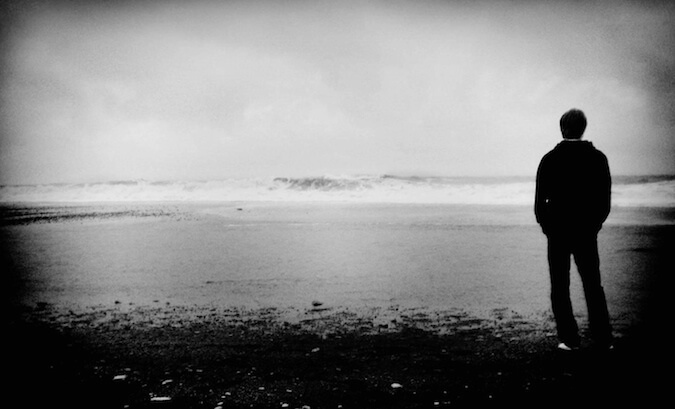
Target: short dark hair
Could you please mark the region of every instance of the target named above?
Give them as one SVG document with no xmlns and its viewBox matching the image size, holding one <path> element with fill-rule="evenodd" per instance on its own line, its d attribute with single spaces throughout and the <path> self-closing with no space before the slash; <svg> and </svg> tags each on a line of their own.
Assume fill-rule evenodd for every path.
<svg viewBox="0 0 675 409">
<path fill-rule="evenodd" d="M 587 125 L 587 120 L 585 115 L 580 109 L 572 109 L 563 114 L 560 120 L 560 127 L 564 139 L 579 139 L 583 134 Z"/>
</svg>

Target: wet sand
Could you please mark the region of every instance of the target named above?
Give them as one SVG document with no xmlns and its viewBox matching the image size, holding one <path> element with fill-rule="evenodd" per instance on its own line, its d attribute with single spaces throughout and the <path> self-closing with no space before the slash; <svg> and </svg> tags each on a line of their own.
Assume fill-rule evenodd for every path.
<svg viewBox="0 0 675 409">
<path fill-rule="evenodd" d="M 32 298 L 24 293 L 17 304 L 15 292 L 26 284 L 11 274 L 5 274 L 4 314 L 9 341 L 6 345 L 7 400 L 18 399 L 19 406 L 115 407 L 259 408 L 372 408 L 463 407 L 517 405 L 522 407 L 585 402 L 646 405 L 659 402 L 667 395 L 668 365 L 666 291 L 674 265 L 675 228 L 669 223 L 635 223 L 616 222 L 610 237 L 634 236 L 636 242 L 625 248 L 611 247 L 604 252 L 618 265 L 630 259 L 641 278 L 616 284 L 632 290 L 616 291 L 614 302 L 626 304 L 624 317 L 616 318 L 619 329 L 614 351 L 599 354 L 586 344 L 583 350 L 572 354 L 555 351 L 555 332 L 548 314 L 535 308 L 523 313 L 519 303 L 483 310 L 459 306 L 427 308 L 416 303 L 377 303 L 353 305 L 337 302 L 309 302 L 312 296 L 287 305 L 273 306 L 185 303 L 172 303 L 173 299 L 119 300 L 96 304 L 78 301 L 76 309 L 58 296 Z M 8 229 L 35 226 L 36 220 L 18 223 L 6 216 L 3 234 L 3 271 L 22 271 L 15 257 L 16 235 L 7 234 Z M 111 215 L 117 224 L 123 218 L 143 219 L 136 214 Z M 190 220 L 192 213 L 172 213 L 172 220 L 179 214 Z M 101 215 L 93 215 L 94 223 L 103 223 Z M 166 217 L 149 211 L 150 219 Z M 639 300 L 625 299 L 632 294 L 640 294 Z M 68 216 L 67 224 L 79 218 Z"/>
</svg>

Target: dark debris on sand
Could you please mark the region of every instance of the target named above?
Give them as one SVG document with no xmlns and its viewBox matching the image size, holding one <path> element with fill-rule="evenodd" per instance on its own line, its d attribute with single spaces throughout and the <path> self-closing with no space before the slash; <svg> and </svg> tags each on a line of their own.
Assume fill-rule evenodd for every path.
<svg viewBox="0 0 675 409">
<path fill-rule="evenodd" d="M 512 322 L 464 326 L 458 325 L 443 333 L 417 328 L 409 322 L 389 331 L 366 331 L 363 325 L 323 334 L 298 324 L 236 315 L 225 321 L 208 316 L 187 320 L 179 325 L 165 323 L 146 324 L 127 315 L 106 321 L 92 315 L 46 316 L 44 307 L 32 313 L 39 319 L 8 318 L 9 342 L 5 347 L 6 399 L 13 398 L 19 407 L 159 408 L 398 408 L 541 406 L 634 403 L 641 405 L 662 400 L 667 376 L 660 371 L 666 358 L 655 345 L 645 346 L 643 336 L 627 336 L 617 341 L 616 349 L 606 354 L 588 349 L 575 353 L 558 352 L 549 330 Z"/>
</svg>

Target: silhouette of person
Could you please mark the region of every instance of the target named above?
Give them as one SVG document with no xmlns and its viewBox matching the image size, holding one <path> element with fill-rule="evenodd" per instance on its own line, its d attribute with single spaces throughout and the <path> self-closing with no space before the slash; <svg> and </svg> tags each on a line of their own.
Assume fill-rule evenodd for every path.
<svg viewBox="0 0 675 409">
<path fill-rule="evenodd" d="M 587 306 L 590 331 L 593 344 L 600 348 L 611 348 L 612 334 L 604 290 L 601 284 L 600 265 L 597 242 L 597 235 L 610 212 L 611 196 L 611 177 L 606 156 L 589 142 L 581 140 L 587 125 L 587 120 L 582 110 L 572 109 L 561 116 L 560 124 L 563 140 L 542 158 L 537 172 L 535 200 L 535 212 L 536 218 L 548 240 L 548 259 L 551 284 L 551 300 L 559 341 L 558 348 L 569 351 L 578 348 L 581 341 L 570 298 L 570 278 L 571 256 L 573 256 L 581 279 Z"/>
</svg>

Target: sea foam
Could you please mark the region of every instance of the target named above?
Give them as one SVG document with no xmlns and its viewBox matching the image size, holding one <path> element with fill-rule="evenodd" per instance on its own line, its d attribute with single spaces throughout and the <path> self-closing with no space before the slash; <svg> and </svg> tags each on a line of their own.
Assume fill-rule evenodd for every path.
<svg viewBox="0 0 675 409">
<path fill-rule="evenodd" d="M 298 178 L 277 177 L 273 178 L 230 179 L 197 181 L 149 181 L 141 180 L 75 184 L 10 185 L 0 186 L 0 202 L 7 203 L 64 202 L 164 202 L 169 201 L 192 202 L 253 201 L 288 202 L 321 202 L 457 204 L 504 205 L 530 205 L 534 201 L 535 181 L 530 177 L 496 177 L 490 178 L 468 177 L 408 177 L 381 175 L 377 176 L 329 176 Z M 612 189 L 612 205 L 628 207 L 675 207 L 675 176 L 646 176 L 642 177 L 615 177 Z"/>
</svg>

